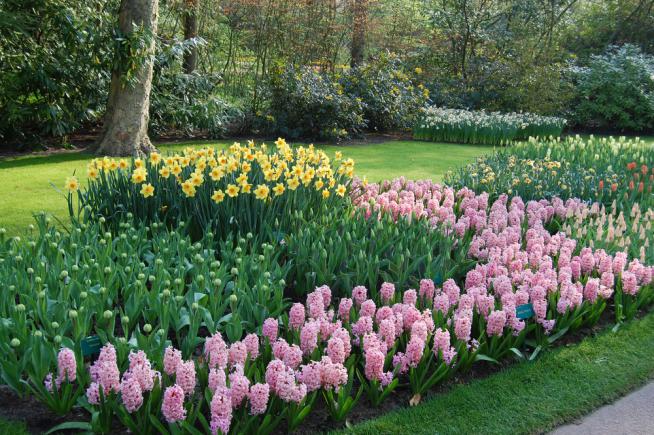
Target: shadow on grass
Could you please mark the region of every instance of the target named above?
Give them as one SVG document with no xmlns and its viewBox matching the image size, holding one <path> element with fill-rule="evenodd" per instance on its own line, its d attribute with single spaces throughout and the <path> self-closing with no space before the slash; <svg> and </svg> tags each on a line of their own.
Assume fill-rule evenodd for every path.
<svg viewBox="0 0 654 435">
<path fill-rule="evenodd" d="M 39 165 L 44 164 L 52 164 L 85 161 L 93 158 L 95 155 L 86 151 L 74 152 L 56 153 L 48 155 L 28 155 L 8 158 L 0 161 L 0 169 L 14 168 Z"/>
</svg>

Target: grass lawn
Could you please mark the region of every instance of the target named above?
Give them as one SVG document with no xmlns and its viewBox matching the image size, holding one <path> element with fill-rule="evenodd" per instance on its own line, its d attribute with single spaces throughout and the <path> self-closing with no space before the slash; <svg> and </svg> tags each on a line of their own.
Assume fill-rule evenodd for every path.
<svg viewBox="0 0 654 435">
<path fill-rule="evenodd" d="M 83 183 L 86 178 L 86 164 L 95 156 L 84 152 L 56 153 L 49 156 L 29 155 L 11 159 L 0 160 L 0 185 L 4 191 L 3 200 L 0 204 L 0 227 L 4 227 L 12 234 L 21 234 L 32 221 L 32 212 L 45 211 L 60 219 L 66 219 L 67 213 L 65 199 L 61 191 L 65 178 L 75 173 Z M 324 145 L 320 147 L 332 154 L 337 151 L 342 151 L 345 156 L 355 159 L 357 174 L 365 176 L 372 181 L 401 176 L 413 179 L 429 178 L 437 181 L 441 180 L 445 172 L 472 161 L 481 154 L 492 151 L 493 147 L 452 144 L 441 144 L 413 141 L 392 141 L 374 144 L 356 145 Z M 181 144 L 162 144 L 158 146 L 162 152 L 178 151 L 187 146 L 201 147 L 208 144 L 204 142 L 192 142 Z M 211 142 L 210 146 L 227 147 L 232 142 Z M 52 185 L 58 187 L 59 193 Z"/>
<path fill-rule="evenodd" d="M 654 377 L 654 312 L 641 319 L 633 321 L 614 333 L 609 329 L 595 336 L 584 339 L 580 344 L 554 349 L 535 362 L 516 365 L 485 379 L 476 380 L 466 385 L 457 385 L 448 392 L 436 395 L 414 408 L 404 408 L 355 426 L 346 432 L 358 434 L 394 434 L 398 433 L 425 434 L 510 434 L 542 433 L 590 412 L 594 409 L 621 396 Z"/>
</svg>

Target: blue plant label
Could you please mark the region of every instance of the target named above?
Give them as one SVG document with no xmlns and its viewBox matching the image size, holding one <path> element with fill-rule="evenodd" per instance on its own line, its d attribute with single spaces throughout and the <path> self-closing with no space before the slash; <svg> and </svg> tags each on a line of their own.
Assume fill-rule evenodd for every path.
<svg viewBox="0 0 654 435">
<path fill-rule="evenodd" d="M 99 353 L 102 346 L 102 344 L 99 336 L 90 336 L 81 340 L 81 348 L 83 356 L 88 356 L 93 355 Z"/>
<path fill-rule="evenodd" d="M 517 318 L 522 320 L 530 318 L 534 316 L 535 314 L 532 303 L 530 303 L 526 304 L 520 305 L 516 307 L 516 316 Z"/>
<path fill-rule="evenodd" d="M 436 287 L 440 287 L 442 285 L 443 281 L 441 272 L 437 272 L 433 279 L 434 284 Z"/>
</svg>

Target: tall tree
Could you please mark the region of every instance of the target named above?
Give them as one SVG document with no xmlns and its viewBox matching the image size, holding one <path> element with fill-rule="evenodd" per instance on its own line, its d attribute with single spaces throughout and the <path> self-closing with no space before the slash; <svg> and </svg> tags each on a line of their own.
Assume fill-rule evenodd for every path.
<svg viewBox="0 0 654 435">
<path fill-rule="evenodd" d="M 352 0 L 352 37 L 350 55 L 351 53 L 351 66 L 354 67 L 362 63 L 364 59 L 368 7 L 368 0 Z"/>
<path fill-rule="evenodd" d="M 96 148 L 98 153 L 109 155 L 129 155 L 146 154 L 155 149 L 150 140 L 148 134 L 150 93 L 152 85 L 153 61 L 158 15 L 158 0 L 121 0 L 118 23 L 118 36 L 115 56 L 103 132 Z"/>
<path fill-rule="evenodd" d="M 183 20 L 184 26 L 184 39 L 187 40 L 195 38 L 198 36 L 198 26 L 197 15 L 199 4 L 199 0 L 185 0 L 185 4 Z M 196 45 L 192 45 L 184 54 L 183 67 L 185 73 L 189 74 L 196 70 L 198 58 L 198 50 Z"/>
</svg>

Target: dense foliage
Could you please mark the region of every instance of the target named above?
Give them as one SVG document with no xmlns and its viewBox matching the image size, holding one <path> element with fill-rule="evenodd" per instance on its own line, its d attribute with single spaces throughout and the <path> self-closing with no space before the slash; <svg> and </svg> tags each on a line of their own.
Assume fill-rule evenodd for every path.
<svg viewBox="0 0 654 435">
<path fill-rule="evenodd" d="M 269 122 L 273 131 L 292 138 L 304 137 L 337 140 L 361 133 L 366 125 L 363 102 L 355 96 L 345 93 L 342 85 L 333 79 L 330 75 L 310 67 L 288 68 L 281 68 L 271 76 L 269 106 L 265 121 Z"/>
<path fill-rule="evenodd" d="M 569 118 L 575 128 L 641 131 L 652 130 L 651 63 L 654 26 L 648 1 L 630 0 L 539 2 L 503 1 L 369 0 L 359 18 L 354 17 L 352 0 L 319 0 L 300 4 L 290 0 L 267 2 L 261 0 L 179 1 L 160 2 L 154 86 L 151 94 L 152 135 L 215 136 L 236 133 L 340 138 L 368 131 L 410 128 L 428 94 L 420 85 L 429 90 L 430 103 L 442 107 L 505 112 L 525 112 Z M 102 121 L 112 70 L 123 71 L 135 60 L 116 48 L 129 42 L 116 30 L 119 1 L 6 1 L 0 2 L 0 22 L 7 33 L 0 43 L 0 140 L 13 146 L 54 138 L 63 143 L 78 131 L 95 130 Z M 353 32 L 358 20 L 363 22 L 363 59 L 350 68 Z M 180 45 L 188 48 L 198 60 L 193 69 L 186 69 Z M 186 18 L 195 14 L 197 29 L 189 31 Z M 282 106 L 285 97 L 299 106 Z"/>
<path fill-rule="evenodd" d="M 412 127 L 421 109 L 428 100 L 429 92 L 419 80 L 420 68 L 415 71 L 407 71 L 399 59 L 382 56 L 378 61 L 358 67 L 342 75 L 340 81 L 346 93 L 362 101 L 364 106 L 364 117 L 368 129 L 374 131 L 383 131 L 408 129 Z"/>
<path fill-rule="evenodd" d="M 646 132 L 654 130 L 654 56 L 642 53 L 638 48 L 630 45 L 619 47 L 610 47 L 605 54 L 592 56 L 587 66 L 574 69 L 577 93 L 577 100 L 573 105 L 574 119 L 577 124 L 582 126 L 607 130 Z"/>
</svg>

